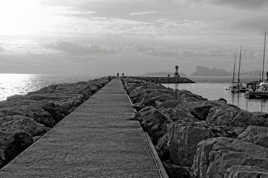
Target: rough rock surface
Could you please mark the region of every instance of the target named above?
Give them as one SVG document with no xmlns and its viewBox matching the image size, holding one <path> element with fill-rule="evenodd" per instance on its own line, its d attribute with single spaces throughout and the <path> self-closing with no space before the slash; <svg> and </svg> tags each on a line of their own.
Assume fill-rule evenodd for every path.
<svg viewBox="0 0 268 178">
<path fill-rule="evenodd" d="M 229 169 L 233 166 L 237 165 L 246 166 L 253 166 L 264 170 L 268 168 L 268 149 L 264 147 L 251 143 L 242 141 L 241 140 L 223 137 L 219 137 L 217 138 L 213 138 L 202 141 L 198 144 L 198 146 L 193 165 L 193 172 L 196 177 L 203 178 L 211 177 L 216 178 L 223 178 L 225 174 L 228 174 Z"/>
<path fill-rule="evenodd" d="M 268 127 L 253 126 L 249 126 L 245 131 L 238 136 L 238 139 L 249 142 L 266 147 L 268 148 Z"/>
<path fill-rule="evenodd" d="M 236 106 L 228 104 L 226 100 L 222 98 L 217 100 L 211 101 L 185 90 L 177 90 L 177 99 L 173 90 L 166 88 L 162 85 L 142 80 L 127 78 L 123 80 L 125 88 L 131 99 L 134 107 L 138 112 L 136 118 L 151 137 L 158 153 L 170 177 L 218 178 L 254 178 L 267 177 L 268 161 L 268 129 L 268 114 L 259 112 L 250 112 L 243 110 Z"/>
<path fill-rule="evenodd" d="M 142 111 L 140 119 L 139 118 L 142 128 L 143 126 L 144 130 L 148 132 L 152 139 L 153 143 L 157 143 L 159 139 L 160 138 L 167 132 L 168 126 L 168 125 L 171 121 L 160 112 L 158 110 L 151 108 L 147 108 L 146 113 L 143 109 Z"/>
<path fill-rule="evenodd" d="M 12 101 L 9 100 L 5 102 L 5 101 L 0 104 L 0 116 L 13 115 L 20 115 L 29 117 L 33 118 L 36 122 L 43 124 L 48 127 L 50 127 L 54 126 L 56 122 L 55 121 L 51 114 L 43 109 L 41 104 L 39 102 L 33 101 L 31 101 L 25 102 L 23 99 L 19 100 L 20 99 Z"/>
<path fill-rule="evenodd" d="M 228 169 L 224 176 L 224 178 L 267 178 L 268 176 L 268 171 L 264 169 L 261 169 L 257 167 L 251 166 L 230 166 L 232 167 Z"/>
<path fill-rule="evenodd" d="M 163 163 L 167 170 L 167 172 L 170 178 L 189 178 L 190 176 L 188 169 L 189 168 L 182 167 L 175 164 L 172 164 L 171 162 L 165 161 L 167 162 L 163 162 Z"/>
<path fill-rule="evenodd" d="M 176 121 L 188 121 L 190 122 L 197 121 L 199 120 L 195 118 L 187 109 L 188 108 L 180 107 L 177 107 L 173 108 L 159 108 L 159 112 L 160 110 L 164 115 L 170 119 L 175 122 Z"/>
<path fill-rule="evenodd" d="M 1 167 L 35 141 L 37 140 L 58 122 L 75 109 L 79 105 L 82 103 L 109 81 L 107 78 L 102 78 L 93 80 L 86 82 L 80 82 L 68 84 L 58 84 L 45 87 L 37 91 L 31 92 L 26 95 L 17 95 L 9 97 L 6 101 L 0 102 L 0 167 Z"/>
<path fill-rule="evenodd" d="M 28 133 L 32 136 L 38 136 L 42 135 L 48 131 L 50 129 L 43 125 L 36 122 L 31 118 L 19 115 L 14 115 L 12 116 L 8 116 L 0 117 L 0 130 L 4 132 L 12 133 L 18 131 L 18 130 L 24 132 Z"/>
<path fill-rule="evenodd" d="M 211 108 L 209 114 L 208 112 L 207 120 L 209 123 L 217 125 L 236 126 L 245 127 L 251 125 L 253 125 L 268 126 L 268 122 L 267 118 L 261 117 L 258 116 L 253 113 L 243 110 L 235 106 L 229 105 L 224 105 L 220 107 L 215 107 Z"/>
<path fill-rule="evenodd" d="M 6 164 L 6 163 L 12 159 L 18 154 L 26 148 L 33 143 L 33 141 L 32 136 L 27 133 L 18 131 L 14 131 L 13 133 L 8 133 L 0 131 L 0 167 L 1 167 Z"/>
<path fill-rule="evenodd" d="M 199 123 L 195 122 L 193 123 L 189 123 L 185 122 L 187 123 L 174 123 L 168 133 L 169 133 L 169 150 L 171 161 L 176 164 L 182 166 L 191 166 L 192 164 L 197 145 L 199 142 L 205 139 L 209 138 L 213 136 L 213 134 L 209 128 L 203 123 Z"/>
</svg>

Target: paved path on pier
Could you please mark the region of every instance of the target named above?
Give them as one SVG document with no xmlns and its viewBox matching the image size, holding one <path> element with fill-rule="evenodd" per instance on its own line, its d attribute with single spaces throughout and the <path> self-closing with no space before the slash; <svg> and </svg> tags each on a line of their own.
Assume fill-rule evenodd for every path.
<svg viewBox="0 0 268 178">
<path fill-rule="evenodd" d="M 130 120 L 134 115 L 134 111 L 121 83 L 118 79 L 114 79 L 97 93 L 79 107 L 72 113 L 66 117 L 45 135 L 13 160 L 0 171 L 0 177 L 7 178 L 63 178 L 114 177 L 120 177 L 124 178 L 131 177 L 165 177 L 165 175 L 158 163 L 159 163 L 154 155 L 147 137 L 140 127 L 139 122 Z"/>
</svg>

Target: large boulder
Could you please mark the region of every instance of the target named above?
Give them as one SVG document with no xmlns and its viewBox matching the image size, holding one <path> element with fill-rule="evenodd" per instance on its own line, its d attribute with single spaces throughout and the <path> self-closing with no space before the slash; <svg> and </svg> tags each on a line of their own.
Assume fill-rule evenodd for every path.
<svg viewBox="0 0 268 178">
<path fill-rule="evenodd" d="M 248 126 L 247 129 L 238 136 L 238 139 L 249 142 L 266 147 L 268 148 L 268 127 L 254 126 Z"/>
<path fill-rule="evenodd" d="M 257 167 L 251 166 L 232 166 L 232 167 L 228 169 L 224 176 L 224 178 L 267 178 L 268 176 L 268 171 L 264 169 L 261 169 Z"/>
<path fill-rule="evenodd" d="M 200 107 L 196 107 L 192 109 L 191 114 L 195 116 L 197 118 L 202 121 L 207 119 L 208 114 L 210 110 L 212 107 L 213 106 L 198 106 Z"/>
<path fill-rule="evenodd" d="M 55 93 L 68 95 L 77 94 L 81 94 L 87 97 L 94 93 L 106 83 L 108 81 L 104 81 L 95 80 L 87 82 L 68 83 L 52 85 L 43 88 L 37 91 L 31 92 L 30 91 L 29 95 L 48 94 L 52 94 Z"/>
<path fill-rule="evenodd" d="M 169 134 L 167 133 L 160 138 L 155 146 L 156 152 L 157 150 L 158 155 L 162 161 L 170 160 L 169 147 L 169 139 L 170 141 Z"/>
<path fill-rule="evenodd" d="M 207 117 L 207 121 L 212 124 L 219 125 L 223 125 L 233 127 L 246 127 L 250 125 L 268 126 L 268 121 L 266 118 L 258 116 L 255 114 L 241 109 L 236 106 L 230 105 L 223 105 L 219 107 L 214 107 L 210 109 Z"/>
<path fill-rule="evenodd" d="M 203 101 L 207 101 L 207 99 L 202 97 L 202 96 L 194 94 L 192 92 L 185 90 L 178 90 L 177 94 L 178 100 L 180 100 L 184 102 L 196 102 Z"/>
<path fill-rule="evenodd" d="M 14 115 L 12 116 L 8 116 L 0 117 L 0 131 L 11 133 L 18 131 L 25 132 L 29 134 L 34 137 L 34 136 L 38 136 L 42 135 L 48 131 L 50 129 L 43 125 L 36 122 L 31 118 L 24 116 L 18 115 Z"/>
<path fill-rule="evenodd" d="M 160 138 L 167 132 L 168 128 L 168 124 L 172 122 L 171 120 L 170 120 L 159 111 L 156 109 L 152 107 L 147 107 L 139 113 L 137 113 L 138 115 L 139 120 L 144 130 L 148 132 L 148 133 L 151 137 L 154 144 L 156 144 L 157 143 L 159 138 Z"/>
<path fill-rule="evenodd" d="M 65 93 L 56 93 L 57 90 L 53 90 L 54 93 L 42 93 L 39 91 L 33 92 L 25 96 L 15 96 L 8 98 L 4 105 L 0 106 L 0 115 L 11 115 L 18 114 L 23 115 L 34 118 L 38 122 L 50 127 L 54 126 L 57 121 L 61 120 L 65 116 L 70 113 L 73 109 L 83 102 L 83 94 Z"/>
<path fill-rule="evenodd" d="M 182 110 L 189 116 L 194 117 L 200 121 L 206 120 L 211 108 L 216 107 L 218 107 L 226 105 L 226 104 L 218 100 L 214 101 L 201 100 L 190 102 L 186 102 L 182 100 L 168 100 L 164 102 L 157 108 L 161 109 L 165 109 Z"/>
<path fill-rule="evenodd" d="M 189 102 L 185 104 L 189 109 L 192 114 L 200 120 L 206 120 L 211 108 L 216 107 L 223 107 L 227 105 L 225 101 L 224 103 L 221 99 L 217 100 L 211 100 L 203 101 L 193 102 Z"/>
<path fill-rule="evenodd" d="M 56 123 L 62 119 L 67 115 L 73 111 L 76 107 L 80 105 L 83 101 L 81 98 L 82 97 L 75 98 L 74 97 L 61 101 L 53 101 L 49 102 L 46 104 L 42 106 L 42 110 L 43 109 L 48 112 L 52 116 Z"/>
<path fill-rule="evenodd" d="M 24 132 L 17 131 L 17 132 L 10 133 L 2 132 L 0 130 L 0 167 L 4 166 L 6 163 L 12 159 L 22 151 L 26 148 L 33 143 L 33 141 L 32 136 Z"/>
<path fill-rule="evenodd" d="M 224 178 L 224 175 L 228 174 L 233 166 L 247 166 L 258 167 L 256 168 L 267 170 L 268 166 L 268 149 L 264 147 L 251 143 L 242 141 L 241 140 L 223 137 L 219 137 L 217 138 L 212 138 L 202 141 L 198 145 L 197 150 L 194 158 L 194 162 L 192 167 L 194 175 L 199 178 Z"/>
<path fill-rule="evenodd" d="M 174 121 L 190 121 L 188 122 L 198 121 L 198 119 L 197 119 L 189 112 L 188 111 L 188 110 L 182 107 L 177 107 L 175 108 L 170 108 L 166 109 L 164 108 L 160 108 L 159 111 L 160 111 L 167 117 L 171 120 Z"/>
<path fill-rule="evenodd" d="M 139 93 L 137 93 L 134 95 L 132 95 L 130 96 L 133 102 L 136 106 L 136 110 L 137 108 L 138 110 L 146 106 L 155 106 L 155 107 L 166 101 L 174 98 L 174 95 L 171 94 L 169 90 L 157 89 L 145 89 L 143 90 L 139 90 Z"/>
<path fill-rule="evenodd" d="M 208 106 L 209 105 L 204 103 L 206 103 L 206 101 L 198 102 L 192 102 L 188 103 L 178 100 L 167 100 L 167 101 L 162 103 L 162 104 L 157 107 L 160 111 L 172 120 L 175 121 L 191 121 L 191 122 L 203 120 L 205 119 L 200 119 L 200 117 L 202 117 L 200 113 L 203 112 L 203 113 L 205 112 L 201 111 L 199 113 L 195 112 L 191 112 L 196 108 L 204 106 Z"/>
<path fill-rule="evenodd" d="M 147 106 L 150 105 L 152 105 L 156 107 L 160 105 L 164 102 L 168 100 L 172 99 L 175 97 L 171 94 L 167 93 L 158 93 L 160 94 L 156 94 L 156 96 L 147 96 L 147 99 L 144 100 L 143 104 Z"/>
<path fill-rule="evenodd" d="M 159 156 L 163 161 L 167 160 L 171 160 L 175 163 L 181 166 L 191 166 L 192 164 L 193 158 L 196 151 L 197 144 L 204 139 L 212 137 L 218 137 L 222 136 L 229 137 L 237 137 L 237 135 L 233 132 L 227 128 L 223 127 L 207 125 L 205 122 L 192 122 L 178 121 L 170 125 L 166 134 L 159 139 L 157 145 L 155 146 Z"/>
<path fill-rule="evenodd" d="M 190 178 L 190 173 L 189 168 L 185 167 L 183 167 L 173 164 L 169 161 L 164 161 L 163 164 L 168 174 L 169 178 Z"/>
<path fill-rule="evenodd" d="M 133 86 L 131 90 L 129 90 L 129 96 L 134 99 L 138 99 L 140 100 L 142 99 L 144 95 L 149 94 L 155 94 L 160 92 L 161 93 L 172 93 L 172 90 L 166 88 L 160 85 L 151 84 L 143 83 L 142 84 Z"/>
<path fill-rule="evenodd" d="M 33 100 L 37 102 L 47 103 L 50 102 L 65 102 L 69 100 L 75 104 L 80 104 L 84 99 L 85 95 L 81 94 L 71 93 L 65 93 L 61 91 L 60 92 L 50 93 L 44 93 L 38 94 L 40 93 L 30 94 L 24 97 L 27 97 L 27 99 Z"/>
<path fill-rule="evenodd" d="M 167 100 L 163 102 L 159 105 L 158 104 L 157 108 L 161 108 L 165 109 L 174 108 L 179 104 L 182 102 L 179 100 L 177 100 L 174 98 L 170 100 Z"/>
<path fill-rule="evenodd" d="M 177 122 L 172 125 L 168 132 L 169 137 L 168 144 L 169 155 L 172 162 L 178 165 L 183 166 L 190 166 L 192 165 L 197 146 L 198 143 L 203 140 L 211 137 L 214 136 L 212 131 L 210 129 L 205 123 L 201 122 L 186 122 L 180 123 L 182 122 Z"/>
<path fill-rule="evenodd" d="M 153 113 L 155 110 L 156 112 L 156 108 L 152 106 L 149 106 L 145 107 L 138 112 L 136 112 L 135 119 L 141 122 L 143 119 L 143 117 L 146 117 Z"/>
<path fill-rule="evenodd" d="M 52 115 L 48 112 L 43 109 L 42 105 L 41 105 L 38 103 L 34 102 L 31 104 L 20 104 L 19 100 L 17 103 L 18 104 L 9 103 L 11 102 L 6 102 L 4 106 L 1 106 L 0 104 L 0 116 L 15 115 L 21 115 L 33 118 L 36 122 L 43 124 L 48 127 L 53 127 L 55 124 L 56 123 Z"/>
</svg>

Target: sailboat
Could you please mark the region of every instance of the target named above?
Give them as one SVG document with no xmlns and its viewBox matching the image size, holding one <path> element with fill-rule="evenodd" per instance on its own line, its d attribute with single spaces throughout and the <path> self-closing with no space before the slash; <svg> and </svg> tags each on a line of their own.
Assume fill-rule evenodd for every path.
<svg viewBox="0 0 268 178">
<path fill-rule="evenodd" d="M 233 69 L 232 77 L 232 81 L 231 85 L 227 88 L 225 89 L 228 90 L 233 90 L 234 87 L 236 83 L 235 81 L 236 69 L 236 64 L 237 60 L 236 57 L 237 57 L 235 54 Z"/>
<path fill-rule="evenodd" d="M 230 88 L 231 92 L 234 93 L 240 93 L 240 92 L 242 93 L 247 91 L 247 88 L 241 83 L 240 74 L 241 69 L 242 53 L 242 48 L 240 47 L 239 59 L 238 70 L 237 77 L 237 81 L 235 81 L 236 67 L 236 55 L 235 58 L 233 71 L 232 84 Z"/>
<path fill-rule="evenodd" d="M 265 66 L 266 52 L 266 48 L 267 34 L 265 31 L 264 43 L 263 58 L 262 65 L 261 82 L 257 83 L 259 84 L 252 85 L 250 89 L 245 95 L 246 98 L 251 99 L 261 99 L 268 98 L 268 73 L 266 73 L 266 77 L 267 79 L 265 81 Z"/>
</svg>

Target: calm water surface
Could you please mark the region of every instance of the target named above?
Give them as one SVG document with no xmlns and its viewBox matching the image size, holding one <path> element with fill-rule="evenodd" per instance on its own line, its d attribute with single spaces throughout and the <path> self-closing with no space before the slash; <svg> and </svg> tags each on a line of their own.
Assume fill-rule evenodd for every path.
<svg viewBox="0 0 268 178">
<path fill-rule="evenodd" d="M 246 99 L 242 93 L 240 94 L 233 94 L 225 89 L 228 88 L 230 84 L 228 83 L 195 83 L 193 84 L 179 84 L 178 87 L 180 89 L 185 89 L 202 96 L 211 100 L 213 100 L 221 98 L 225 98 L 228 102 L 228 103 L 233 104 L 239 106 L 239 107 L 249 111 L 255 111 L 268 112 L 268 100 L 260 100 Z M 171 88 L 175 88 L 175 84 L 168 84 L 164 86 L 166 86 Z"/>
<path fill-rule="evenodd" d="M 25 94 L 29 92 L 34 91 L 51 84 L 62 83 L 74 82 L 79 81 L 86 81 L 90 79 L 90 77 L 88 76 L 64 76 L 48 75 L 28 74 L 0 74 L 0 100 L 4 100 L 8 97 L 17 94 Z"/>
<path fill-rule="evenodd" d="M 37 90 L 41 88 L 52 84 L 61 83 L 75 82 L 80 81 L 86 81 L 93 77 L 87 76 L 64 76 L 48 75 L 26 74 L 0 74 L 0 100 L 4 100 L 8 97 L 17 94 L 25 94 L 29 92 Z M 213 100 L 221 98 L 225 98 L 229 103 L 239 106 L 241 108 L 251 111 L 257 111 L 268 112 L 268 100 L 249 100 L 244 97 L 244 94 L 236 94 L 234 95 L 225 89 L 229 87 L 229 83 L 195 83 L 193 84 L 179 84 L 179 89 L 185 89 L 209 99 Z M 173 88 L 176 86 L 173 84 L 166 84 L 167 87 Z"/>
</svg>

